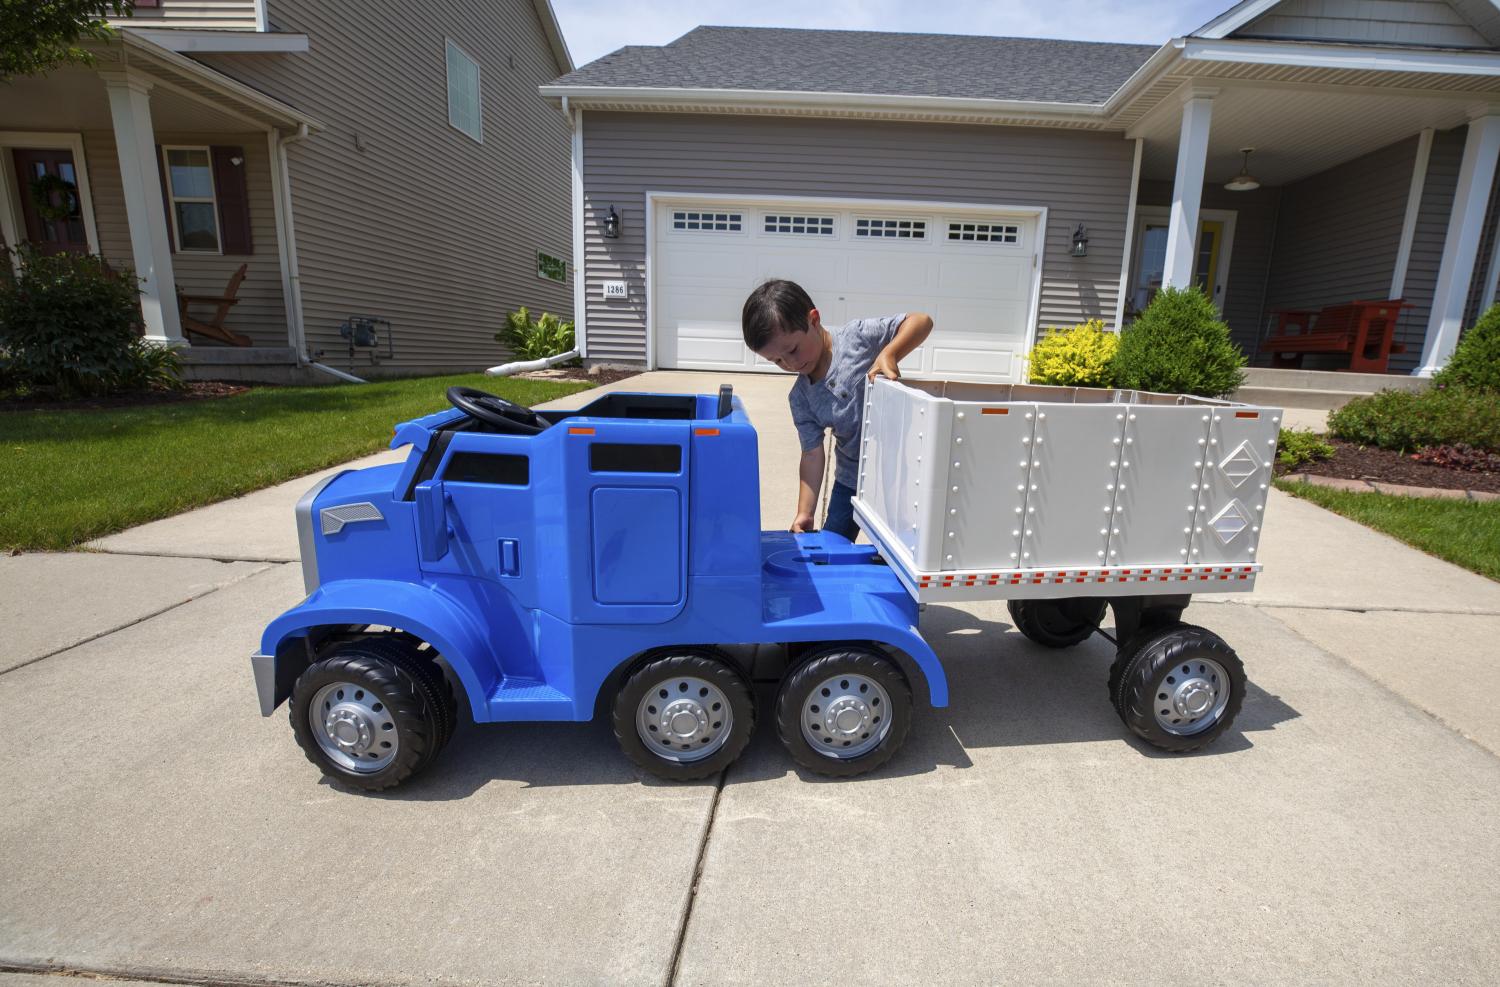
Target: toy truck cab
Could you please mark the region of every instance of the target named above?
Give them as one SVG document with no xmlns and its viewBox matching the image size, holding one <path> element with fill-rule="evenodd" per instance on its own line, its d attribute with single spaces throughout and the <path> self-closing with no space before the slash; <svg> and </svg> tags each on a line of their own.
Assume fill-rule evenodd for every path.
<svg viewBox="0 0 1500 987">
<path fill-rule="evenodd" d="M 870 548 L 832 536 L 760 531 L 757 434 L 727 386 L 717 396 L 609 393 L 574 411 L 531 411 L 478 391 L 449 390 L 455 408 L 398 425 L 391 445 L 412 447 L 405 462 L 337 473 L 307 492 L 296 509 L 307 599 L 271 623 L 253 660 L 263 714 L 287 701 L 296 738 L 314 763 L 339 781 L 374 790 L 398 783 L 428 764 L 451 736 L 458 700 L 468 701 L 475 722 L 590 719 L 607 708 L 625 752 L 648 770 L 672 778 L 698 777 L 718 771 L 742 750 L 757 719 L 748 658 L 723 649 L 728 645 L 788 645 L 799 660 L 786 684 L 797 692 L 778 712 L 780 730 L 797 760 L 830 774 L 868 770 L 891 755 L 905 733 L 913 682 L 937 705 L 946 701 L 946 682 L 936 657 L 917 632 L 917 604 Z"/>
</svg>

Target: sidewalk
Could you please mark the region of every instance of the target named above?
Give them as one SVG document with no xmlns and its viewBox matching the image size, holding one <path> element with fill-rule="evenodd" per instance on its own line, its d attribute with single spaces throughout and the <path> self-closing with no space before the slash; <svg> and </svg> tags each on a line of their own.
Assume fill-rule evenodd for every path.
<svg viewBox="0 0 1500 987">
<path fill-rule="evenodd" d="M 592 983 L 768 984 L 860 978 L 879 983 L 1493 981 L 1500 977 L 1500 673 L 1500 586 L 1275 491 L 1260 555 L 1267 567 L 1253 596 L 1194 604 L 1185 618 L 1213 629 L 1241 653 L 1253 682 L 1235 729 L 1204 755 L 1172 757 L 1131 741 L 1104 697 L 1111 647 L 1099 638 L 1064 653 L 1038 648 L 1013 631 L 1000 603 L 928 608 L 922 627 L 951 674 L 952 707 L 917 711 L 907 745 L 884 770 L 840 783 L 798 773 L 775 740 L 766 694 L 751 749 L 717 781 L 675 786 L 643 777 L 620 755 L 605 724 L 464 725 L 439 762 L 419 781 L 381 797 L 357 796 L 324 784 L 293 743 L 285 714 L 259 718 L 247 657 L 267 620 L 302 596 L 291 510 L 312 477 L 101 539 L 97 552 L 0 558 L 0 610 L 7 627 L 0 677 L 0 969 L 72 969 L 152 981 L 199 977 L 241 983 L 395 984 Z M 711 392 L 728 379 L 759 427 L 763 523 L 780 528 L 792 515 L 797 449 L 785 402 L 787 376 L 653 374 L 624 381 L 611 389 Z M 66 982 L 0 972 L 0 983 Z"/>
</svg>

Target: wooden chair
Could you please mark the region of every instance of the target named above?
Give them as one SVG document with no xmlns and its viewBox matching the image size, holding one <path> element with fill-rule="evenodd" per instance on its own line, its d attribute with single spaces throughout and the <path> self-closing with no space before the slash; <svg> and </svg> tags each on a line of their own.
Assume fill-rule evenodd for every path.
<svg viewBox="0 0 1500 987">
<path fill-rule="evenodd" d="M 248 347 L 253 345 L 253 341 L 248 337 L 225 328 L 224 323 L 231 307 L 238 302 L 237 293 L 247 273 L 248 264 L 242 264 L 231 277 L 222 296 L 190 295 L 178 290 L 180 320 L 184 331 L 209 337 L 233 346 Z M 192 304 L 216 305 L 214 314 L 209 320 L 201 320 L 188 315 L 188 307 Z"/>
<path fill-rule="evenodd" d="M 1348 353 L 1350 360 L 1349 371 L 1372 373 L 1387 373 L 1389 355 L 1406 351 L 1404 345 L 1392 341 L 1398 316 L 1407 303 L 1400 299 L 1359 301 L 1327 307 L 1319 311 L 1280 310 L 1272 313 L 1278 319 L 1276 331 L 1264 343 L 1261 351 L 1274 353 L 1273 365 L 1277 367 L 1299 368 L 1305 353 Z"/>
</svg>

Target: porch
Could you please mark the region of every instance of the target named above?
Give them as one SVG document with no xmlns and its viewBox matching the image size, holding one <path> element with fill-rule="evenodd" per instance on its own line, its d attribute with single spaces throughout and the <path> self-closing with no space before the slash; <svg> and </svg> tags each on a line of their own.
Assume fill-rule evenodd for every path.
<svg viewBox="0 0 1500 987">
<path fill-rule="evenodd" d="M 141 282 L 141 306 L 147 339 L 181 348 L 191 376 L 206 366 L 262 368 L 296 367 L 303 345 L 284 145 L 317 124 L 301 113 L 200 64 L 125 32 L 119 40 L 97 50 L 94 67 L 69 66 L 7 83 L 0 109 L 0 229 L 6 246 L 28 241 L 43 251 L 81 250 L 102 255 L 113 267 L 133 270 Z M 185 333 L 178 295 L 222 297 L 241 265 L 246 269 L 223 324 L 249 347 L 201 333 Z M 194 306 L 188 315 L 212 322 L 214 306 Z"/>
<path fill-rule="evenodd" d="M 1213 299 L 1255 368 L 1271 368 L 1274 354 L 1265 346 L 1281 310 L 1319 310 L 1360 300 L 1404 299 L 1393 335 L 1400 352 L 1391 353 L 1386 374 L 1428 377 L 1450 357 L 1461 331 L 1495 300 L 1500 269 L 1496 169 L 1500 146 L 1500 55 L 1470 51 L 1417 52 L 1328 45 L 1189 39 L 1178 44 L 1170 64 L 1118 116 L 1137 145 L 1120 317 L 1127 323 L 1162 285 L 1198 285 Z M 1301 364 L 1311 372 L 1349 367 L 1348 354 L 1308 353 Z M 1326 376 L 1316 386 L 1330 394 L 1371 390 L 1368 374 L 1348 374 L 1346 387 Z M 1285 372 L 1257 375 L 1256 387 L 1275 388 L 1296 379 Z"/>
</svg>

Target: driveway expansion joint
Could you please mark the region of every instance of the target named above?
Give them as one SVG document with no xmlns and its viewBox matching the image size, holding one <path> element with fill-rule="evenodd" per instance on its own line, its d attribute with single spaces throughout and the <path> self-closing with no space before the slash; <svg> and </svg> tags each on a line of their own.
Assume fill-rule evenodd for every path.
<svg viewBox="0 0 1500 987">
<path fill-rule="evenodd" d="M 71 981 L 115 981 L 142 984 L 192 985 L 196 987 L 223 985 L 230 987 L 375 987 L 379 982 L 367 980 L 351 981 L 338 981 L 315 978 L 304 979 L 260 978 L 224 972 L 211 973 L 130 967 L 90 967 L 68 964 L 0 960 L 0 973 L 14 973 L 58 977 L 60 987 Z"/>
<path fill-rule="evenodd" d="M 666 987 L 673 987 L 677 982 L 683 950 L 706 858 L 707 851 L 729 767 L 727 765 L 719 774 L 705 827 L 699 846 L 687 899 L 674 943 L 669 972 L 665 983 Z"/>
</svg>

